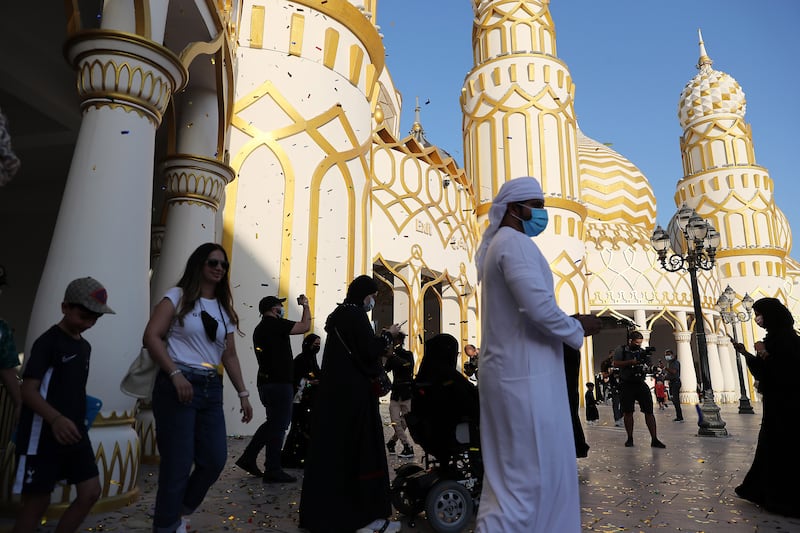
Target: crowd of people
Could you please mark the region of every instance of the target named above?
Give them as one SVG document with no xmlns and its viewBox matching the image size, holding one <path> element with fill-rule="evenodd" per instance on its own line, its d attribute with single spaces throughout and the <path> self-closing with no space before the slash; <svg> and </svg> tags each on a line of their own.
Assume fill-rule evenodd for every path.
<svg viewBox="0 0 800 533">
<path fill-rule="evenodd" d="M 312 533 L 351 531 L 363 533 L 400 531 L 400 523 L 393 520 L 387 453 L 413 459 L 413 443 L 406 428 L 419 382 L 431 390 L 425 401 L 442 412 L 438 441 L 445 447 L 462 415 L 479 424 L 483 477 L 476 531 L 581 531 L 576 460 L 589 452 L 577 416 L 579 351 L 585 338 L 600 331 L 600 319 L 590 314 L 567 315 L 556 303 L 549 265 L 533 239 L 548 223 L 543 191 L 535 178 L 519 178 L 503 184 L 494 200 L 475 260 L 482 292 L 482 349 L 465 344 L 463 367 L 458 368 L 458 341 L 448 334 L 429 338 L 415 377 L 415 355 L 404 347 L 405 335 L 395 323 L 376 332 L 369 318 L 379 288 L 373 277 L 361 275 L 350 282 L 345 299 L 325 319 L 325 342 L 314 332 L 303 337 L 301 353 L 293 358 L 290 336 L 307 334 L 311 326 L 310 300 L 300 294 L 301 320 L 284 319 L 284 299 L 270 294 L 259 302 L 260 321 L 252 335 L 258 370 L 255 382 L 266 417 L 235 464 L 248 474 L 261 477 L 265 483 L 291 483 L 298 479 L 283 468 L 303 469 L 299 525 Z M 205 243 L 191 253 L 179 282 L 156 304 L 143 334 L 143 345 L 158 368 L 151 395 L 160 461 L 152 530 L 157 533 L 187 532 L 187 516 L 198 508 L 227 463 L 227 443 L 222 398 L 223 368 L 238 395 L 242 422 L 251 422 L 254 412 L 232 336 L 240 330 L 229 281 L 227 252 L 219 244 Z M 101 492 L 86 420 L 86 393 L 91 347 L 81 334 L 111 312 L 104 287 L 91 277 L 70 282 L 63 299 L 61 320 L 36 340 L 24 368 L 20 387 L 8 369 L 17 366 L 10 328 L 0 320 L 3 382 L 17 408 L 17 473 L 14 489 L 23 498 L 14 532 L 33 531 L 49 505 L 51 492 L 60 479 L 76 486 L 75 497 L 60 519 L 57 532 L 76 531 Z M 797 461 L 789 460 L 795 440 L 791 424 L 786 424 L 792 375 L 800 349 L 791 314 L 777 299 L 764 298 L 754 303 L 755 320 L 768 334 L 751 355 L 742 344 L 735 344 L 759 384 L 764 404 L 763 422 L 752 467 L 735 493 L 776 513 L 798 517 Z M 630 330 L 625 344 L 609 351 L 595 383 L 585 383 L 586 420 L 591 426 L 599 420 L 598 401 L 611 400 L 615 425 L 625 425 L 627 447 L 633 447 L 634 407 L 638 403 L 655 449 L 667 447 L 657 437 L 653 392 L 661 410 L 668 406 L 668 393 L 678 422 L 683 420 L 680 404 L 680 364 L 670 349 L 664 353 L 665 363 L 652 364 L 640 331 Z M 393 377 L 389 401 L 392 434 L 386 443 L 379 405 L 381 378 L 388 370 Z M 652 391 L 645 381 L 648 370 L 655 380 Z M 264 449 L 263 470 L 258 459 Z"/>
</svg>

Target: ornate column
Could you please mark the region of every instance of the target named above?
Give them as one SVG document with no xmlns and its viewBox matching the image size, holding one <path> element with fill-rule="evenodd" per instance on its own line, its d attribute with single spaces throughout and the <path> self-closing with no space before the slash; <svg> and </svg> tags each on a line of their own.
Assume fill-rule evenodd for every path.
<svg viewBox="0 0 800 533">
<path fill-rule="evenodd" d="M 218 242 L 216 231 L 216 215 L 223 197 L 225 187 L 234 180 L 235 174 L 232 168 L 217 160 L 198 155 L 185 153 L 169 155 L 160 166 L 160 170 L 164 177 L 167 215 L 158 268 L 155 273 L 151 285 L 151 305 L 155 305 L 170 287 L 174 286 L 182 274 L 188 257 L 195 248 L 204 242 Z"/>
<path fill-rule="evenodd" d="M 717 337 L 716 333 L 706 333 L 706 342 L 708 353 L 709 370 L 710 374 L 712 388 L 715 392 L 715 398 L 716 396 L 716 391 L 720 390 L 720 398 L 723 398 L 724 386 L 724 376 L 720 360 L 720 355 L 718 350 Z"/>
<path fill-rule="evenodd" d="M 77 33 L 65 43 L 65 54 L 78 71 L 78 89 L 83 117 L 50 248 L 33 307 L 26 353 L 35 339 L 59 318 L 59 307 L 67 284 L 74 278 L 90 275 L 101 281 L 108 290 L 110 305 L 118 314 L 101 318 L 85 335 L 93 347 L 87 392 L 103 400 L 103 409 L 90 433 L 96 451 L 102 489 L 100 505 L 107 508 L 126 504 L 137 496 L 136 480 L 139 462 L 139 442 L 132 426 L 134 401 L 119 391 L 120 378 L 138 353 L 149 310 L 148 283 L 150 248 L 150 221 L 155 132 L 172 95 L 185 86 L 189 75 L 177 56 L 156 42 L 130 33 L 104 29 Z M 52 501 L 62 508 L 73 495 L 56 488 Z M 166 7 L 162 12 L 151 11 L 154 21 L 166 16 Z M 104 24 L 116 18 L 110 15 Z"/>
<path fill-rule="evenodd" d="M 690 343 L 692 335 L 691 331 L 679 331 L 674 333 L 676 345 L 676 354 L 681 367 L 681 388 L 680 395 L 681 403 L 689 403 L 694 404 L 698 403 L 696 370 L 695 369 Z"/>
<path fill-rule="evenodd" d="M 722 371 L 724 384 L 723 393 L 723 403 L 732 403 L 737 402 L 739 398 L 738 388 L 738 378 L 734 369 L 735 368 L 734 351 L 730 339 L 725 334 L 717 334 L 717 341 L 720 363 Z"/>
</svg>

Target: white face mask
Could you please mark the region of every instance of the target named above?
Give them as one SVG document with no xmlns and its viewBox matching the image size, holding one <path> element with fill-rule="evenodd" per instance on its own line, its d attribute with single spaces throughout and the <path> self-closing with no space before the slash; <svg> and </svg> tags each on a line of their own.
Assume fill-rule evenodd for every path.
<svg viewBox="0 0 800 533">
<path fill-rule="evenodd" d="M 375 301 L 372 295 L 369 295 L 365 301 L 363 305 L 363 309 L 367 312 L 369 312 L 374 308 L 375 302 Z"/>
<path fill-rule="evenodd" d="M 672 361 L 674 357 L 671 355 L 667 356 L 665 356 L 666 361 Z"/>
</svg>

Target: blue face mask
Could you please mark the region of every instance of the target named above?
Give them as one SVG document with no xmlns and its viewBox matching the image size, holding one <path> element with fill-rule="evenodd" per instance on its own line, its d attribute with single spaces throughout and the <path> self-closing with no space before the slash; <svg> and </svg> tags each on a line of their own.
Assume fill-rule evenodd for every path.
<svg viewBox="0 0 800 533">
<path fill-rule="evenodd" d="M 542 233 L 545 229 L 548 223 L 548 214 L 545 208 L 532 208 L 528 206 L 523 206 L 529 208 L 532 216 L 529 219 L 525 220 L 515 216 L 519 220 L 522 222 L 523 230 L 526 235 L 530 237 L 535 237 Z"/>
</svg>

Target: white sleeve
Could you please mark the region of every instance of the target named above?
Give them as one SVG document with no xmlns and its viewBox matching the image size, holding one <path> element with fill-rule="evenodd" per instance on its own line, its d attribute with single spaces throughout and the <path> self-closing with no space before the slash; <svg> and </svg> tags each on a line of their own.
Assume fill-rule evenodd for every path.
<svg viewBox="0 0 800 533">
<path fill-rule="evenodd" d="M 545 336 L 554 337 L 575 349 L 580 349 L 584 340 L 584 331 L 580 322 L 567 314 L 558 307 L 553 290 L 552 273 L 546 260 L 536 246 L 519 245 L 528 243 L 514 239 L 512 246 L 502 253 L 500 266 L 510 292 L 516 300 L 508 305 L 516 304 L 519 309 L 528 319 L 531 326 Z"/>
</svg>

